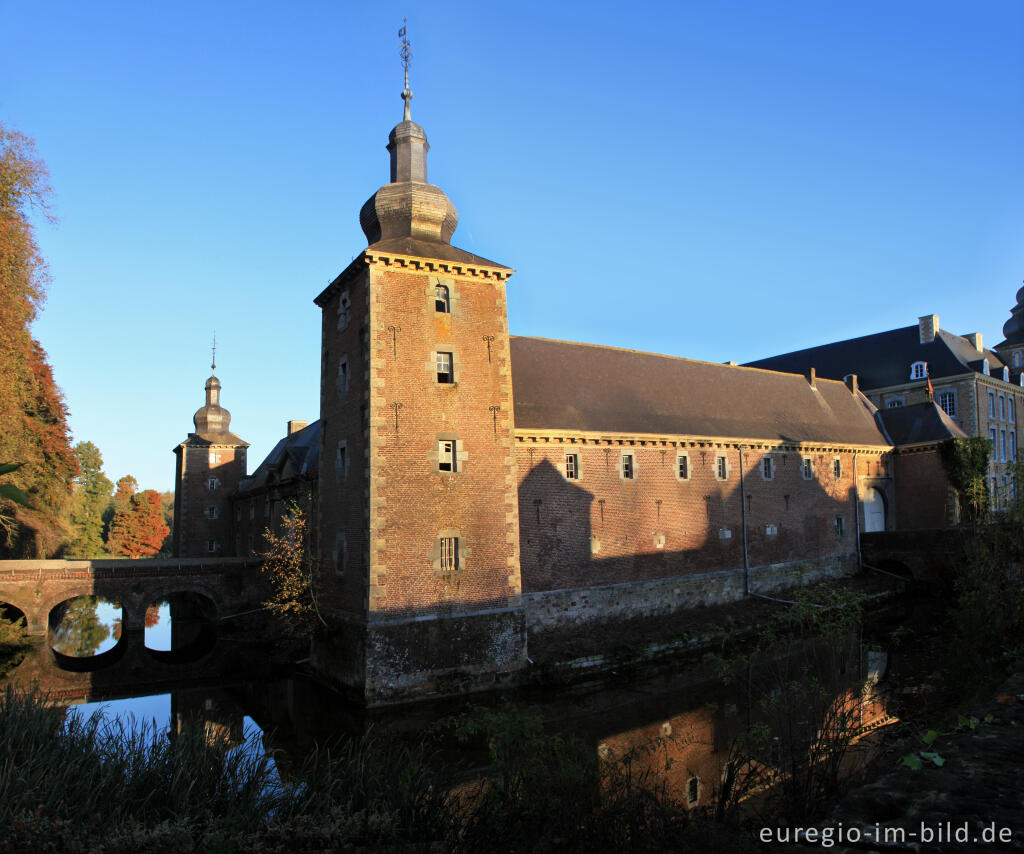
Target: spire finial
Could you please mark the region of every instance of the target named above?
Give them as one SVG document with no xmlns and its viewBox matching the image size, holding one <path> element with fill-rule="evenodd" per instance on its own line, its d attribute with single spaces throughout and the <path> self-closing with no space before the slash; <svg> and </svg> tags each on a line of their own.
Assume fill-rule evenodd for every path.
<svg viewBox="0 0 1024 854">
<path fill-rule="evenodd" d="M 397 33 L 401 40 L 401 44 L 399 53 L 404 71 L 404 86 L 401 96 L 404 102 L 404 112 L 403 121 L 411 121 L 411 113 L 410 104 L 413 94 L 409 88 L 408 75 L 409 62 L 412 56 L 411 45 L 407 37 L 407 19 L 403 18 L 403 24 Z"/>
<path fill-rule="evenodd" d="M 215 365 L 216 345 L 216 336 L 214 331 L 213 337 L 212 348 L 212 356 L 211 371 L 215 373 L 216 363 Z"/>
</svg>

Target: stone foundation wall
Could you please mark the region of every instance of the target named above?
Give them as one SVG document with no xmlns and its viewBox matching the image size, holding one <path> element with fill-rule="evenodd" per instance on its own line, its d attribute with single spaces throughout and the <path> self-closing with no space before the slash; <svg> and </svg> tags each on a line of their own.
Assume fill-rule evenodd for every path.
<svg viewBox="0 0 1024 854">
<path fill-rule="evenodd" d="M 663 615 L 683 610 L 738 601 L 744 597 L 744 570 L 725 570 L 647 581 L 631 582 L 579 589 L 544 591 L 526 594 L 523 598 L 529 630 L 534 631 L 593 621 Z M 855 554 L 756 567 L 750 570 L 750 592 L 772 595 L 781 590 L 829 578 L 837 578 L 855 574 L 858 569 Z"/>
</svg>

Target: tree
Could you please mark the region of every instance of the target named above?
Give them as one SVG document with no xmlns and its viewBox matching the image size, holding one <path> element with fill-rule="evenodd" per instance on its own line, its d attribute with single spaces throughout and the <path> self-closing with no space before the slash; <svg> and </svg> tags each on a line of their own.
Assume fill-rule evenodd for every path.
<svg viewBox="0 0 1024 854">
<path fill-rule="evenodd" d="M 67 601 L 59 605 L 57 627 L 53 633 L 51 644 L 52 648 L 61 654 L 77 657 L 88 657 L 94 655 L 105 640 L 112 635 L 110 628 L 100 620 L 97 608 L 98 600 L 91 596 L 82 596 Z"/>
<path fill-rule="evenodd" d="M 114 501 L 117 508 L 111 520 L 107 548 L 110 553 L 131 558 L 149 557 L 157 554 L 169 531 L 163 520 L 160 492 L 149 490 L 133 494 L 129 492 L 135 484 L 135 479 L 129 477 L 120 479 Z"/>
<path fill-rule="evenodd" d="M 0 542 L 0 557 L 39 556 L 58 551 L 64 538 L 63 521 L 78 468 L 68 435 L 66 408 L 41 345 L 30 335 L 30 327 L 43 303 L 49 274 L 38 249 L 30 216 L 33 212 L 52 222 L 48 201 L 51 193 L 45 164 L 36 156 L 33 141 L 0 125 L 0 366 L 0 460 L 16 460 L 24 464 L 11 476 L 9 484 L 23 491 L 32 503 L 29 510 L 0 497 L 0 515 L 3 519 L 4 536 Z"/>
<path fill-rule="evenodd" d="M 82 558 L 102 557 L 104 546 L 103 534 L 104 526 L 103 515 L 109 503 L 113 485 L 102 471 L 102 457 L 97 446 L 90 442 L 79 442 L 74 449 L 81 473 L 75 480 L 75 489 L 70 518 L 72 538 L 67 551 L 72 556 Z"/>
<path fill-rule="evenodd" d="M 262 571 L 273 589 L 273 596 L 263 604 L 278 619 L 287 635 L 293 637 L 309 637 L 319 624 L 325 624 L 317 608 L 317 593 L 315 585 L 315 562 L 309 547 L 309 528 L 307 516 L 297 504 L 292 503 L 282 520 L 279 533 L 267 528 L 263 536 L 266 546 Z"/>
</svg>

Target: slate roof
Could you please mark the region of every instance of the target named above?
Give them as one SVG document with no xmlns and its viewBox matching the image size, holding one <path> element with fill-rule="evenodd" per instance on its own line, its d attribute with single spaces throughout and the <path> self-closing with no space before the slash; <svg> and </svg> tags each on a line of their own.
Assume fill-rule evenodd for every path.
<svg viewBox="0 0 1024 854">
<path fill-rule="evenodd" d="M 842 382 L 818 379 L 816 391 L 803 376 L 698 361 L 601 346 L 516 336 L 510 338 L 516 429 L 572 430 L 603 433 L 679 435 L 783 441 L 874 445 L 890 444 L 874 419 L 875 407 L 862 395 L 854 396 Z"/>
<path fill-rule="evenodd" d="M 895 445 L 903 445 L 941 441 L 951 438 L 966 438 L 967 434 L 951 420 L 947 414 L 932 401 L 918 404 L 881 410 L 877 414 L 882 421 L 886 432 Z"/>
<path fill-rule="evenodd" d="M 910 381 L 910 365 L 918 361 L 927 361 L 932 380 L 973 371 L 972 362 L 980 368 L 981 358 L 977 350 L 962 337 L 939 329 L 933 342 L 920 344 L 919 326 L 915 325 L 748 362 L 745 366 L 799 374 L 814 366 L 819 376 L 842 380 L 848 374 L 857 374 L 860 386 L 869 389 L 900 385 Z M 1001 371 L 1004 364 L 999 355 L 990 350 L 984 350 L 992 371 Z"/>
<path fill-rule="evenodd" d="M 239 484 L 238 493 L 242 494 L 256 490 L 270 483 L 295 476 L 310 477 L 317 475 L 319 459 L 321 422 L 317 420 L 307 426 L 281 439 L 255 470 Z"/>
<path fill-rule="evenodd" d="M 505 266 L 473 254 L 444 242 L 417 239 L 404 236 L 379 241 L 369 246 L 366 251 L 370 253 L 376 252 L 448 261 L 473 266 L 483 266 L 506 270 L 510 269 Z"/>
</svg>

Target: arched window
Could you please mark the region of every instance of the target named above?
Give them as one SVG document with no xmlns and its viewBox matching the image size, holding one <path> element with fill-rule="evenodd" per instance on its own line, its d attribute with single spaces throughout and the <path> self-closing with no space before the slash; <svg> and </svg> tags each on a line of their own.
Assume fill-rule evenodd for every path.
<svg viewBox="0 0 1024 854">
<path fill-rule="evenodd" d="M 450 296 L 448 287 L 444 285 L 438 284 L 435 287 L 435 311 L 443 313 L 450 313 Z"/>
<path fill-rule="evenodd" d="M 1020 368 L 1022 364 L 1022 352 L 1018 350 L 1013 352 L 1012 359 L 1012 364 L 1014 368 Z"/>
<path fill-rule="evenodd" d="M 926 363 L 922 361 L 912 363 L 911 367 L 910 376 L 910 380 L 917 380 L 924 379 L 927 374 Z"/>
</svg>

